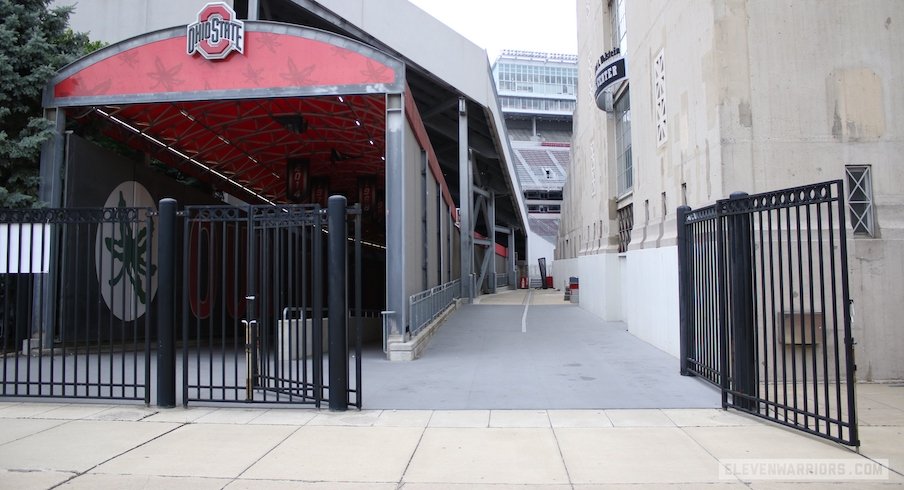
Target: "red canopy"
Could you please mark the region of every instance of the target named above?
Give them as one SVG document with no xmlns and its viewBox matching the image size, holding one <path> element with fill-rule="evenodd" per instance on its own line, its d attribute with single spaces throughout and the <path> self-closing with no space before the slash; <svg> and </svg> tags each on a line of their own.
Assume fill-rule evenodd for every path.
<svg viewBox="0 0 904 490">
<path fill-rule="evenodd" d="M 70 118 L 79 121 L 104 120 L 105 132 L 187 174 L 199 178 L 231 194 L 276 202 L 285 201 L 287 160 L 300 158 L 309 161 L 309 176 L 327 184 L 330 192 L 356 196 L 358 177 L 373 176 L 382 186 L 385 161 L 385 94 L 404 91 L 404 66 L 397 60 L 361 43 L 330 33 L 302 27 L 263 22 L 245 22 L 244 54 L 234 53 L 223 60 L 212 61 L 186 53 L 185 27 L 152 33 L 105 48 L 63 69 L 45 90 L 45 107 L 66 107 Z"/>
</svg>

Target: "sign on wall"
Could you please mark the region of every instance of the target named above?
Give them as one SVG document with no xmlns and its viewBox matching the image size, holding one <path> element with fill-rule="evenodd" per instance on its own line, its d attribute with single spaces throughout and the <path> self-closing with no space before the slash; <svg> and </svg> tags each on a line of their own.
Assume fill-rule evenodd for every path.
<svg viewBox="0 0 904 490">
<path fill-rule="evenodd" d="M 187 52 L 190 56 L 197 53 L 209 60 L 222 60 L 234 51 L 243 54 L 245 34 L 243 21 L 239 20 L 231 7 L 223 2 L 213 2 L 204 6 L 198 14 L 197 21 L 188 25 L 186 29 Z"/>
<path fill-rule="evenodd" d="M 626 62 L 618 47 L 602 55 L 596 64 L 595 77 L 595 97 L 598 108 L 608 112 L 612 110 L 611 104 L 606 102 L 607 89 L 617 82 L 627 79 L 626 66 Z"/>
</svg>

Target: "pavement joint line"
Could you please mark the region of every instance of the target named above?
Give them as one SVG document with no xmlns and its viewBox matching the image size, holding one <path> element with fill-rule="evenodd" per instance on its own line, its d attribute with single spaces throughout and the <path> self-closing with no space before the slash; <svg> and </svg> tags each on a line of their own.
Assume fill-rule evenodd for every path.
<svg viewBox="0 0 904 490">
<path fill-rule="evenodd" d="M 44 419 L 22 418 L 12 418 L 6 420 L 58 420 L 60 423 L 36 432 L 30 433 L 16 439 L 0 443 L 0 447 L 1 446 L 7 445 L 44 432 L 57 428 L 75 421 L 75 419 L 71 420 L 51 419 Z"/>
<path fill-rule="evenodd" d="M 179 429 L 184 426 L 190 424 L 182 423 L 171 429 L 160 434 L 148 440 L 111 457 L 81 472 L 75 472 L 76 474 L 64 481 L 50 487 L 49 490 L 61 487 L 63 485 L 77 478 L 86 474 L 108 462 L 144 446 Z"/>
<path fill-rule="evenodd" d="M 686 427 L 679 426 L 676 424 L 674 425 L 685 435 L 697 445 L 714 460 L 715 464 L 719 467 L 724 467 L 727 471 L 728 467 L 723 464 L 720 459 L 701 443 L 688 432 Z M 748 488 L 752 488 L 752 482 L 746 482 L 742 480 L 737 475 L 733 474 L 736 481 Z"/>
<path fill-rule="evenodd" d="M 572 480 L 568 466 L 563 454 L 556 430 L 549 415 L 549 410 L 545 410 L 545 412 L 549 426 L 554 438 L 559 456 L 566 474 L 568 484 L 573 490 L 575 485 Z"/>
<path fill-rule="evenodd" d="M 421 434 L 415 447 L 411 453 L 409 457 L 405 467 L 397 483 L 396 488 L 398 490 L 403 488 L 405 484 L 405 477 L 416 454 L 422 442 L 424 436 L 426 432 L 430 425 L 430 420 L 432 420 L 434 411 L 429 418 L 427 424 L 423 428 Z"/>
<path fill-rule="evenodd" d="M 896 474 L 900 476 L 904 477 L 904 473 L 895 469 L 891 467 L 890 459 L 885 459 L 890 463 L 887 465 L 881 463 L 872 457 L 864 454 L 859 450 L 860 448 L 858 446 L 856 454 L 876 464 L 889 470 L 889 472 Z"/>
<path fill-rule="evenodd" d="M 527 316 L 530 303 L 532 296 L 532 290 L 528 290 L 528 293 L 525 298 L 524 303 L 524 309 L 521 320 L 521 327 L 522 333 L 527 333 Z"/>
<path fill-rule="evenodd" d="M 616 426 L 609 414 L 609 410 L 608 409 L 605 409 L 601 410 L 603 414 L 609 422 L 610 426 L 614 428 Z"/>
<path fill-rule="evenodd" d="M 258 463 L 282 444 L 289 438 L 298 432 L 304 425 L 299 425 L 292 431 L 283 438 L 258 458 L 256 459 L 247 466 L 237 475 L 233 479 L 233 481 L 240 479 L 248 470 Z M 240 425 L 246 425 L 245 423 Z"/>
</svg>

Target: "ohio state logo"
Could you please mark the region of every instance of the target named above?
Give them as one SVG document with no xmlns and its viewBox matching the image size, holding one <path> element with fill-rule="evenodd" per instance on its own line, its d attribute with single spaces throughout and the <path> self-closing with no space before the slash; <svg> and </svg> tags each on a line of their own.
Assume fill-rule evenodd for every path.
<svg viewBox="0 0 904 490">
<path fill-rule="evenodd" d="M 236 17 L 234 10 L 228 5 L 222 2 L 214 2 L 206 5 L 198 14 L 198 21 L 187 26 L 187 53 L 192 56 L 197 52 L 207 59 L 212 60 L 223 60 L 233 51 L 244 53 L 244 23 Z"/>
</svg>

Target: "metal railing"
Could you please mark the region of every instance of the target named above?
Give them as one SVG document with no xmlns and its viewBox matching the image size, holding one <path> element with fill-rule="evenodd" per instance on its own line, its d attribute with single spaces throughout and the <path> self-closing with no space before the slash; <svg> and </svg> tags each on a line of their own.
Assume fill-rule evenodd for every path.
<svg viewBox="0 0 904 490">
<path fill-rule="evenodd" d="M 739 409 L 784 425 L 848 445 L 859 446 L 854 400 L 854 344 L 851 332 L 844 194 L 840 180 L 749 196 L 740 192 L 703 209 L 679 208 L 679 265 L 682 374 L 699 376 L 721 388 L 723 406 Z"/>
<path fill-rule="evenodd" d="M 152 209 L 120 207 L 85 209 L 0 209 L 0 371 L 0 396 L 85 398 L 150 401 L 150 348 L 153 306 L 158 293 Z"/>
<path fill-rule="evenodd" d="M 415 335 L 441 313 L 458 298 L 460 297 L 460 280 L 457 279 L 410 296 L 409 301 L 409 329 L 411 336 Z"/>
<path fill-rule="evenodd" d="M 497 289 L 500 288 L 507 287 L 509 286 L 508 279 L 508 274 L 506 273 L 496 273 L 496 285 Z"/>
</svg>

